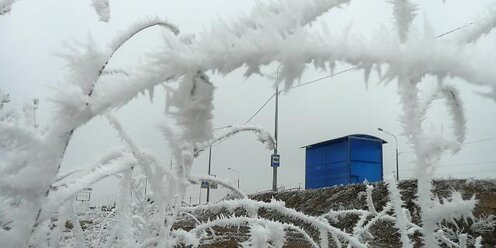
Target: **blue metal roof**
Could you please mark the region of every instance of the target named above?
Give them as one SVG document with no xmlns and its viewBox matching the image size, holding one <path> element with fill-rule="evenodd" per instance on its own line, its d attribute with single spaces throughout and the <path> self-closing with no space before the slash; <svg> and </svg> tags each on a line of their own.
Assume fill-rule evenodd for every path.
<svg viewBox="0 0 496 248">
<path fill-rule="evenodd" d="M 389 143 L 388 142 L 382 139 L 371 135 L 363 134 L 351 134 L 353 135 L 349 135 L 333 139 L 320 142 L 303 146 L 300 148 L 305 148 L 315 146 L 325 145 L 331 143 L 337 142 L 343 139 L 346 139 L 350 137 L 352 138 L 370 140 L 379 141 L 383 144 Z"/>
</svg>

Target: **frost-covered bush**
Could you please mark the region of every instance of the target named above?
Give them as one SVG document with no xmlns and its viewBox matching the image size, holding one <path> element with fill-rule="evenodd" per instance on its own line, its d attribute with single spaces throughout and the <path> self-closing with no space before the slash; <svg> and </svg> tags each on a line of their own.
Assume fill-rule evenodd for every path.
<svg viewBox="0 0 496 248">
<path fill-rule="evenodd" d="M 46 130 L 37 129 L 20 118 L 0 118 L 0 148 L 8 154 L 8 160 L 0 168 L 0 235 L 3 247 L 55 247 L 72 245 L 84 247 L 169 247 L 181 244 L 196 246 L 218 226 L 248 226 L 250 238 L 242 246 L 283 246 L 287 230 L 298 232 L 314 247 L 338 246 L 365 247 L 371 236 L 369 228 L 379 221 L 391 221 L 398 231 L 403 247 L 413 247 L 412 233 L 419 232 L 426 247 L 436 247 L 443 243 L 453 247 L 466 247 L 468 238 L 466 234 L 454 232 L 456 237 L 444 231 L 444 223 L 463 218 L 473 218 L 472 211 L 477 201 L 473 198 L 463 200 L 460 193 L 454 191 L 449 198 L 440 199 L 432 194 L 432 175 L 442 154 L 447 151 L 457 152 L 465 138 L 466 121 L 462 101 L 455 86 L 447 83 L 450 78 L 457 77 L 477 85 L 484 85 L 491 90 L 486 96 L 496 100 L 496 71 L 480 64 L 494 64 L 494 59 L 479 53 L 474 46 L 465 46 L 495 28 L 494 14 L 480 19 L 453 43 L 436 39 L 428 28 L 422 32 L 411 27 L 416 15 L 416 5 L 408 0 L 392 0 L 396 34 L 384 30 L 369 39 L 334 34 L 325 28 L 318 30 L 308 28 L 318 17 L 333 8 L 344 7 L 348 0 L 272 0 L 257 3 L 250 14 L 233 20 L 220 22 L 196 36 L 180 36 L 178 28 L 167 22 L 155 19 L 137 24 L 118 37 L 105 49 L 93 43 L 70 48 L 70 53 L 60 55 L 67 60 L 71 72 L 62 85 L 58 85 L 52 99 L 56 108 L 51 127 Z M 421 224 L 413 224 L 394 180 L 389 181 L 390 202 L 378 213 L 370 197 L 371 188 L 366 189 L 368 209 L 334 211 L 319 217 L 309 216 L 285 207 L 283 202 L 263 203 L 247 199 L 245 195 L 221 179 L 190 175 L 195 157 L 212 144 L 241 131 L 253 131 L 269 149 L 276 145 L 270 135 L 257 127 L 239 126 L 216 138 L 212 132 L 212 118 L 214 87 L 206 73 L 226 74 L 245 66 L 247 77 L 260 71 L 260 67 L 275 62 L 282 66 L 276 84 L 284 82 L 287 90 L 298 80 L 309 63 L 322 70 L 333 70 L 336 62 L 345 62 L 364 70 L 367 78 L 372 68 L 386 72 L 380 76 L 386 82 L 397 82 L 403 108 L 402 122 L 405 135 L 415 151 L 418 183 L 417 202 L 421 212 Z M 169 142 L 176 164 L 171 170 L 153 154 L 139 148 L 112 115 L 113 110 L 119 108 L 141 92 L 153 93 L 155 86 L 167 82 L 166 114 L 171 120 L 161 128 Z M 82 125 L 99 115 L 105 115 L 122 140 L 125 147 L 112 148 L 88 170 L 61 174 L 60 166 L 73 134 Z M 165 38 L 163 48 L 155 52 L 153 59 L 142 67 L 125 74 L 125 79 L 114 80 L 107 75 L 114 72 L 107 69 L 108 61 L 129 38 L 152 26 L 161 26 L 172 32 Z M 97 218 L 94 225 L 83 230 L 72 207 L 72 202 L 79 191 L 111 175 L 119 175 L 121 185 L 116 209 Z M 199 207 L 182 207 L 186 189 L 202 180 L 214 181 L 230 189 L 240 198 Z M 424 123 L 429 106 L 436 99 L 443 99 L 453 120 L 453 137 L 445 137 L 438 131 L 424 128 Z M 320 232 L 319 240 L 315 240 L 299 226 L 258 217 L 258 209 L 269 209 L 308 224 Z M 230 215 L 204 222 L 199 221 L 193 214 L 200 210 L 219 211 L 224 208 L 233 211 L 237 208 L 244 208 L 248 214 L 242 216 Z M 346 215 L 356 215 L 359 219 L 352 231 L 340 230 L 332 225 L 332 221 Z M 419 86 L 426 75 L 438 77 L 436 92 L 422 92 Z M 110 12 L 108 1 L 92 1 L 102 21 L 108 21 Z M 176 229 L 172 227 L 181 216 L 194 219 L 197 224 L 192 230 Z M 0 3 L 0 15 L 8 12 L 15 1 L 5 0 Z M 141 197 L 144 179 L 149 181 L 151 200 Z M 72 226 L 69 236 L 64 232 L 67 222 Z M 480 247 L 480 237 L 472 243 Z"/>
<path fill-rule="evenodd" d="M 99 17 L 99 20 L 104 22 L 108 22 L 110 18 L 110 10 L 109 1 L 107 0 L 92 0 L 91 3 Z M 0 15 L 4 15 L 8 13 L 12 10 L 12 5 L 18 0 L 0 0 Z"/>
</svg>

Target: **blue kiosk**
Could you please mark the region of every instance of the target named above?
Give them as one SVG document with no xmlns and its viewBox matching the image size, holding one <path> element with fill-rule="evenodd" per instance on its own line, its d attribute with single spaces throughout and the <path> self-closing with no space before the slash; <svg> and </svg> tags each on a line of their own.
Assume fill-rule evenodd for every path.
<svg viewBox="0 0 496 248">
<path fill-rule="evenodd" d="M 369 182 L 377 182 L 383 180 L 383 169 L 382 146 L 386 141 L 374 136 L 362 134 L 355 134 L 310 145 L 304 146 L 306 150 L 305 189 L 313 189 L 344 184 L 360 183 L 366 180 Z"/>
</svg>

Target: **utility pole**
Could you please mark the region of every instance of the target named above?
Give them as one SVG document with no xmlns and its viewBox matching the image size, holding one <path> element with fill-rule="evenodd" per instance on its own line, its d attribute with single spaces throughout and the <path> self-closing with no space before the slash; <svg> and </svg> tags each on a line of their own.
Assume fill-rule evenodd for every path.
<svg viewBox="0 0 496 248">
<path fill-rule="evenodd" d="M 209 149 L 208 166 L 208 174 L 210 177 L 211 173 L 211 158 L 212 146 L 210 146 Z M 209 181 L 207 189 L 206 201 L 207 205 L 209 203 L 210 191 L 210 183 Z"/>
<path fill-rule="evenodd" d="M 199 197 L 198 205 L 201 205 L 201 197 L 202 189 L 200 186 Z"/>
<path fill-rule="evenodd" d="M 147 184 L 148 180 L 146 178 L 145 180 L 144 195 L 146 199 L 147 190 L 147 186 L 148 182 Z"/>
<path fill-rule="evenodd" d="M 33 114 L 34 128 L 37 128 L 38 126 L 36 120 L 36 112 L 38 108 L 39 100 L 38 98 L 34 98 L 32 99 L 33 101 Z"/>
<path fill-rule="evenodd" d="M 210 177 L 211 173 L 211 159 L 212 149 L 212 145 L 210 145 L 209 148 L 208 168 L 208 174 Z M 209 203 L 210 193 L 210 181 L 208 184 L 207 191 L 206 201 L 207 205 Z M 215 130 L 219 130 L 232 127 L 232 125 L 228 125 L 226 126 L 213 129 L 215 132 Z"/>
<path fill-rule="evenodd" d="M 272 189 L 275 193 L 277 190 L 277 169 L 279 165 L 278 144 L 278 97 L 279 93 L 278 84 L 276 85 L 275 100 L 275 124 L 274 133 L 275 145 L 274 149 L 273 154 L 271 157 L 271 165 L 273 169 L 273 178 Z M 279 71 L 281 67 L 281 65 L 279 65 L 276 72 L 276 82 L 279 78 Z M 277 156 L 277 165 L 276 167 L 275 160 Z"/>
<path fill-rule="evenodd" d="M 274 133 L 275 145 L 273 154 L 275 157 L 278 153 L 278 148 L 277 150 L 278 144 L 278 97 L 279 93 L 278 86 L 276 86 L 275 105 L 275 126 Z M 275 193 L 277 190 L 277 167 L 272 165 L 272 161 L 271 160 L 271 165 L 273 169 L 273 178 L 272 189 Z"/>
<path fill-rule="evenodd" d="M 396 179 L 397 181 L 401 180 L 399 178 L 399 173 L 398 158 L 399 154 L 398 149 L 398 142 L 397 137 L 393 134 L 383 130 L 382 128 L 378 128 L 379 131 L 386 133 L 394 137 L 395 141 L 396 149 L 395 148 L 396 152 Z"/>
</svg>

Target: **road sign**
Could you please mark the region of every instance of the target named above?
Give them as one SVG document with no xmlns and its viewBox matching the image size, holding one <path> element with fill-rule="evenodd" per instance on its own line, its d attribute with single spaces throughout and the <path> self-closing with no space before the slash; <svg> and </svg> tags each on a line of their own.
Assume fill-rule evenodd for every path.
<svg viewBox="0 0 496 248">
<path fill-rule="evenodd" d="M 279 167 L 280 165 L 280 155 L 278 154 L 272 154 L 271 157 L 271 167 Z"/>
<path fill-rule="evenodd" d="M 201 183 L 201 188 L 206 189 L 210 187 L 210 189 L 218 189 L 218 183 L 214 182 L 210 182 L 205 180 L 202 180 Z"/>
<path fill-rule="evenodd" d="M 210 188 L 213 189 L 218 189 L 218 183 L 216 182 L 210 182 Z"/>
<path fill-rule="evenodd" d="M 90 201 L 91 196 L 91 192 L 79 192 L 76 196 L 76 201 L 82 201 L 80 202 L 86 201 Z"/>
</svg>

